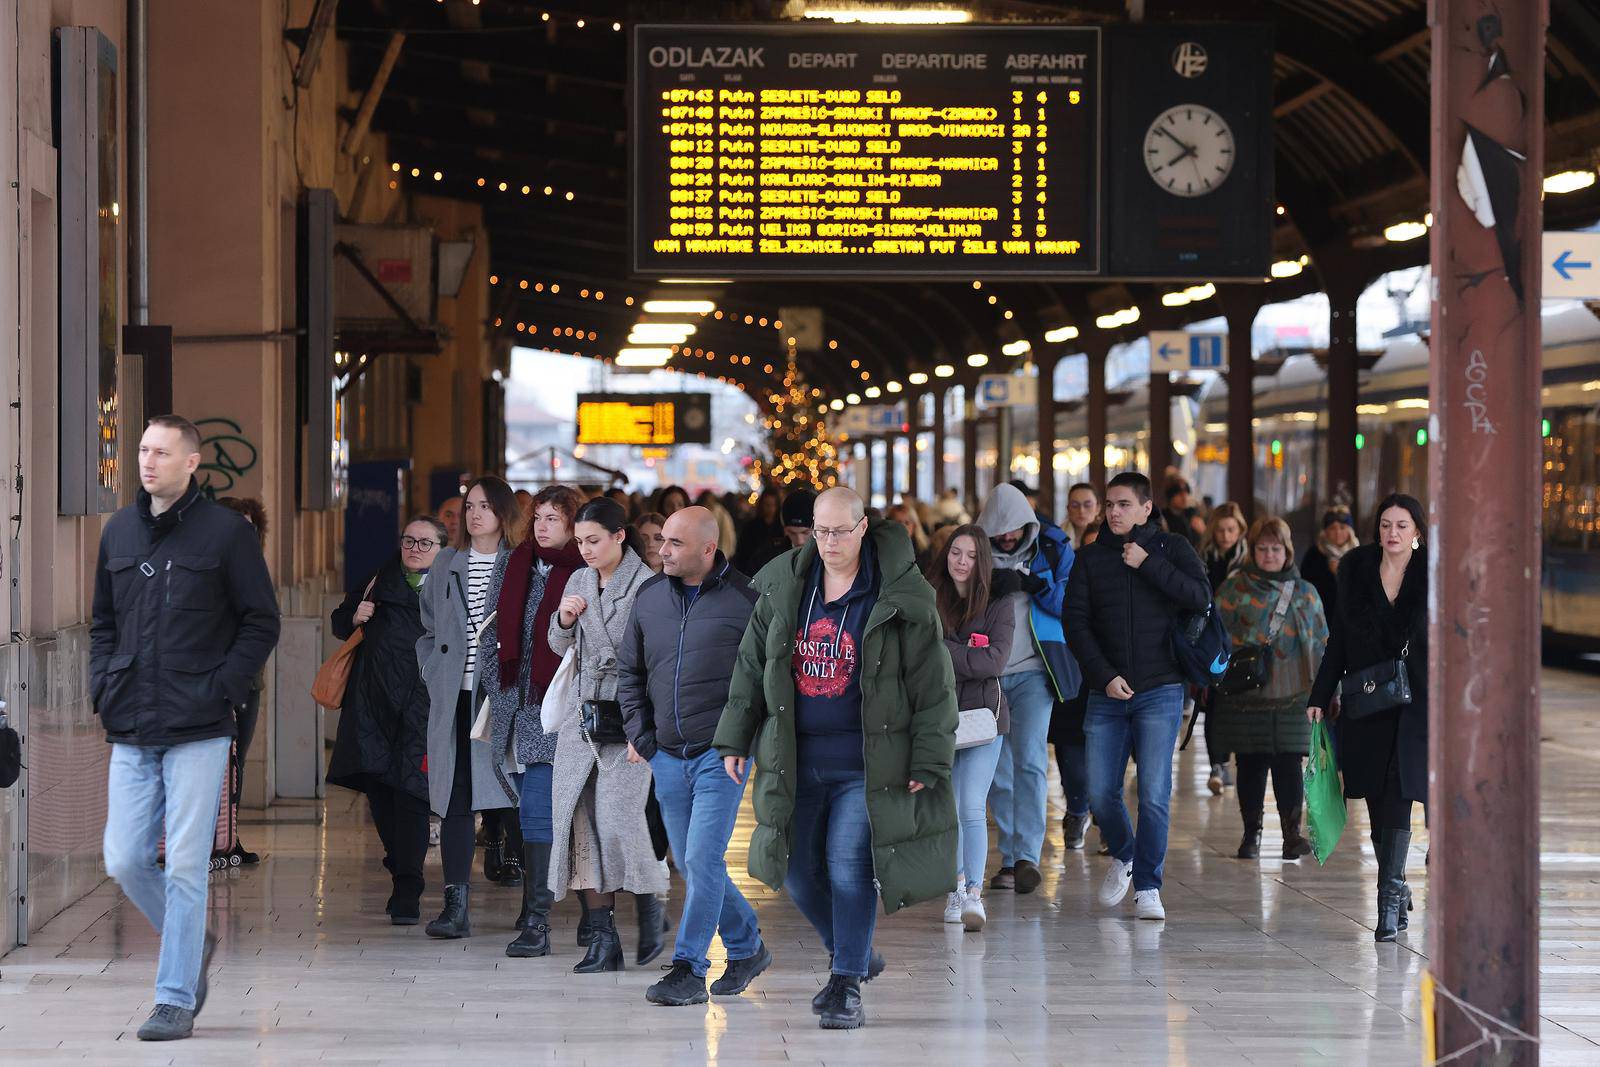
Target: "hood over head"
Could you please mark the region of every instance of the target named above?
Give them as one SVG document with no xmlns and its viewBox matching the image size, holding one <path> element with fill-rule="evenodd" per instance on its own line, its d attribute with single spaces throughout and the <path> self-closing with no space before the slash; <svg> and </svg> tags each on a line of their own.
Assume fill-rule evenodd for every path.
<svg viewBox="0 0 1600 1067">
<path fill-rule="evenodd" d="M 1016 548 L 1007 553 L 995 548 L 996 566 L 1010 566 L 1029 557 L 1038 539 L 1040 525 L 1038 517 L 1023 494 L 1012 485 L 1002 484 L 994 488 L 985 502 L 976 522 L 991 540 L 1001 534 L 1020 529 L 1025 531 Z"/>
</svg>

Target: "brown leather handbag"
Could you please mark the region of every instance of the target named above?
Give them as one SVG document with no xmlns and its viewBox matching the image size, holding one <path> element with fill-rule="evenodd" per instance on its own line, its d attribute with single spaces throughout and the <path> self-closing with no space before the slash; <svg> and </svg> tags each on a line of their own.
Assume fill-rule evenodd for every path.
<svg viewBox="0 0 1600 1067">
<path fill-rule="evenodd" d="M 328 710 L 337 710 L 342 706 L 357 649 L 364 639 L 364 625 L 358 627 L 322 664 L 315 677 L 310 692 L 315 702 Z M 367 599 L 376 580 L 376 575 L 363 592 L 362 601 Z"/>
</svg>

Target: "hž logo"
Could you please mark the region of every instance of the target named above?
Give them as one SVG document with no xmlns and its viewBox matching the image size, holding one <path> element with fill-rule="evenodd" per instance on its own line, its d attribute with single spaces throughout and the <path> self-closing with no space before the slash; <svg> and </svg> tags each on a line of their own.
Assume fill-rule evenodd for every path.
<svg viewBox="0 0 1600 1067">
<path fill-rule="evenodd" d="M 1189 41 L 1179 44 L 1174 50 L 1172 56 L 1172 67 L 1179 76 L 1190 79 L 1197 78 L 1206 72 L 1208 64 L 1208 55 L 1203 46 L 1196 42 Z"/>
</svg>

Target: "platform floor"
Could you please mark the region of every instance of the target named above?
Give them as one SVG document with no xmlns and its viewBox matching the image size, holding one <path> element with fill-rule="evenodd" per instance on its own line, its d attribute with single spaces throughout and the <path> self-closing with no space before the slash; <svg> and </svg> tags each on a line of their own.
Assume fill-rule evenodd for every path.
<svg viewBox="0 0 1600 1067">
<path fill-rule="evenodd" d="M 889 970 L 866 989 L 868 1028 L 854 1033 L 819 1032 L 807 1003 L 825 978 L 826 957 L 789 902 L 748 884 L 776 962 L 745 996 L 699 1008 L 660 1009 L 642 999 L 658 965 L 617 975 L 573 976 L 575 906 L 559 906 L 556 955 L 542 960 L 509 960 L 501 954 L 519 898 L 513 889 L 475 888 L 475 938 L 450 944 L 387 925 L 376 841 L 353 794 L 336 790 L 321 821 L 315 808 L 281 805 L 245 826 L 246 842 L 269 857 L 261 867 L 214 880 L 213 927 L 222 935 L 207 1007 L 193 1041 L 143 1046 L 132 1035 L 150 1008 L 156 937 L 109 883 L 49 924 L 29 945 L 0 960 L 0 1062 L 432 1064 L 452 1062 L 663 1063 L 881 1063 L 1404 1064 L 1420 1061 L 1418 977 L 1426 962 L 1427 885 L 1420 818 L 1410 874 L 1420 905 L 1410 936 L 1393 946 L 1371 941 L 1374 863 L 1361 816 L 1329 864 L 1233 860 L 1240 829 L 1235 797 L 1207 794 L 1204 768 L 1191 750 L 1179 764 L 1166 888 L 1167 923 L 1137 922 L 1125 908 L 1108 915 L 1091 898 L 1107 860 L 1061 849 L 1058 824 L 1045 850 L 1045 883 L 1034 896 L 990 895 L 990 926 L 980 935 L 941 925 L 939 905 L 927 904 L 880 923 L 878 941 Z M 1550 670 L 1545 673 L 1542 955 L 1544 1064 L 1600 1064 L 1600 674 Z M 1263 851 L 1275 858 L 1280 839 L 1271 813 Z M 626 947 L 633 945 L 631 908 L 623 917 Z"/>
</svg>

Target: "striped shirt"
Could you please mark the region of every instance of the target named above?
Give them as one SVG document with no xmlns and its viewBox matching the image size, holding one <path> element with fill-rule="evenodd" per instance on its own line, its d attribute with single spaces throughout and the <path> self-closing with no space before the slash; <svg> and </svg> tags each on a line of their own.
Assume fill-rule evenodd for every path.
<svg viewBox="0 0 1600 1067">
<path fill-rule="evenodd" d="M 467 655 L 462 685 L 463 690 L 473 690 L 475 681 L 477 642 L 471 639 L 488 613 L 487 596 L 491 576 L 498 553 L 481 553 L 472 548 L 469 552 L 469 568 L 466 586 L 467 606 L 469 621 L 469 639 L 467 643 Z"/>
</svg>

